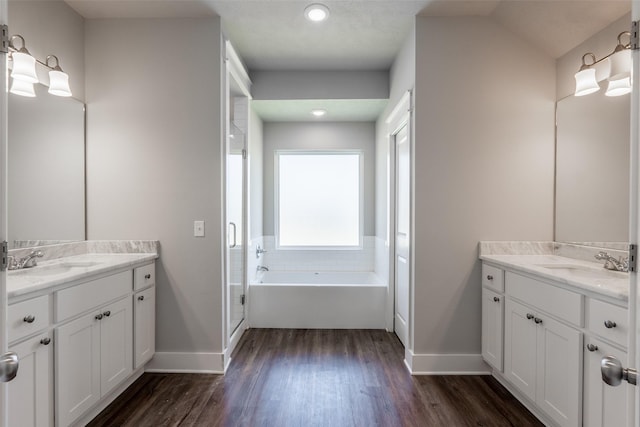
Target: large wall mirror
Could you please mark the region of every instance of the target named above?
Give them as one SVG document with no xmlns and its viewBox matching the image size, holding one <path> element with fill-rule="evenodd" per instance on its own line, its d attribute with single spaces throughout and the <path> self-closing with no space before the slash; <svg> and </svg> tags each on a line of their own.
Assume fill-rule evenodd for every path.
<svg viewBox="0 0 640 427">
<path fill-rule="evenodd" d="M 555 231 L 556 241 L 580 243 L 604 247 L 615 242 L 628 242 L 629 224 L 630 119 L 630 96 L 608 97 L 601 91 L 581 97 L 570 96 L 557 102 L 556 181 L 556 194 Z"/>
<path fill-rule="evenodd" d="M 78 100 L 50 95 L 44 85 L 35 84 L 36 98 L 30 98 L 9 94 L 8 110 L 8 240 L 11 248 L 85 239 L 85 121 L 84 104 Z"/>
</svg>

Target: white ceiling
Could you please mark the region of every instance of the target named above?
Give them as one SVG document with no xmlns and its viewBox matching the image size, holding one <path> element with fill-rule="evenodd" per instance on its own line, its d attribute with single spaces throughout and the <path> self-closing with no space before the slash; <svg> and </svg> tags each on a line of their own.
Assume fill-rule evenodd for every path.
<svg viewBox="0 0 640 427">
<path fill-rule="evenodd" d="M 64 0 L 87 19 L 116 18 L 221 17 L 225 33 L 250 70 L 385 70 L 389 68 L 412 27 L 415 16 L 487 16 L 554 58 L 559 57 L 621 17 L 631 9 L 631 0 Z M 320 101 L 295 101 L 254 101 L 254 107 L 265 121 L 307 120 L 310 108 L 325 108 L 333 114 L 325 120 L 373 121 L 384 105 L 374 101 L 368 103 L 344 101 L 323 106 Z M 308 22 L 303 16 L 304 7 L 313 2 L 321 2 L 330 8 L 331 15 L 329 20 L 321 24 Z"/>
<path fill-rule="evenodd" d="M 557 58 L 629 11 L 631 7 L 630 0 L 302 0 L 66 0 L 68 4 L 86 18 L 185 17 L 202 17 L 220 15 L 227 35 L 250 69 L 298 69 L 302 70 L 371 69 L 388 69 L 409 31 L 414 15 L 433 16 L 450 16 L 473 15 L 488 16 L 553 57 Z M 321 1 L 331 9 L 329 21 L 320 24 L 308 22 L 303 17 L 304 7 L 315 1 Z"/>
<path fill-rule="evenodd" d="M 389 100 L 368 99 L 360 100 L 348 100 L 253 100 L 251 104 L 252 108 L 265 122 L 302 122 L 317 121 L 340 122 L 374 122 L 383 112 Z M 311 115 L 312 109 L 324 109 L 328 113 L 320 118 L 316 118 Z"/>
</svg>

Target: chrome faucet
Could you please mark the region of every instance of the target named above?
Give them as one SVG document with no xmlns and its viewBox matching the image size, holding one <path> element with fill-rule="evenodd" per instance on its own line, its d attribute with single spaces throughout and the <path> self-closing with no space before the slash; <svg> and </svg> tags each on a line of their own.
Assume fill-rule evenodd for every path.
<svg viewBox="0 0 640 427">
<path fill-rule="evenodd" d="M 269 271 L 268 267 L 264 266 L 262 266 L 258 265 L 256 271 L 258 272 L 262 272 Z"/>
<path fill-rule="evenodd" d="M 37 258 L 40 258 L 44 256 L 44 252 L 40 251 L 33 250 L 25 257 L 17 259 L 13 256 L 9 256 L 8 267 L 9 270 L 13 270 L 26 268 L 37 267 Z"/>
<path fill-rule="evenodd" d="M 598 260 L 605 260 L 604 268 L 610 270 L 625 272 L 629 272 L 629 267 L 628 258 L 622 258 L 616 259 L 606 252 L 605 251 L 601 251 L 594 256 Z"/>
</svg>

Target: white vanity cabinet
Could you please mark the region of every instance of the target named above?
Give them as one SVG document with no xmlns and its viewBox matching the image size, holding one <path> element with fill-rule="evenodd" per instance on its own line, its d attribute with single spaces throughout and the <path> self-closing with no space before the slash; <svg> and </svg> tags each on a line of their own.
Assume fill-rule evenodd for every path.
<svg viewBox="0 0 640 427">
<path fill-rule="evenodd" d="M 134 290 L 137 291 L 133 294 L 134 316 L 134 369 L 138 369 L 151 359 L 155 353 L 155 263 L 150 265 L 139 267 L 134 270 Z"/>
<path fill-rule="evenodd" d="M 582 421 L 582 352 L 583 296 L 535 279 L 508 271 L 503 271 L 494 266 L 483 264 L 482 353 L 484 359 L 495 368 L 495 373 L 507 381 L 559 427 L 579 427 Z"/>
<path fill-rule="evenodd" d="M 618 427 L 627 425 L 627 387 L 631 387 L 626 382 L 617 387 L 608 386 L 601 378 L 600 367 L 601 360 L 605 356 L 613 356 L 619 359 L 624 366 L 628 366 L 626 352 L 596 338 L 585 337 L 584 362 L 584 427 Z"/>
<path fill-rule="evenodd" d="M 631 386 L 624 382 L 618 387 L 608 386 L 601 378 L 600 362 L 604 356 L 613 356 L 619 359 L 624 366 L 628 366 L 626 348 L 628 329 L 628 313 L 626 308 L 592 298 L 586 300 L 586 334 L 584 352 L 584 427 L 614 427 L 626 425 L 627 407 L 627 391 Z"/>
<path fill-rule="evenodd" d="M 503 372 L 504 303 L 504 272 L 500 269 L 483 263 L 482 270 L 482 282 L 483 286 L 482 293 L 482 356 L 484 360 L 500 372 Z"/>
<path fill-rule="evenodd" d="M 18 374 L 14 380 L 8 383 L 9 393 L 9 425 L 24 427 L 46 427 L 52 425 L 53 405 L 53 368 L 52 334 L 50 328 L 50 314 L 49 297 L 45 295 L 9 305 L 8 310 L 10 350 L 18 354 L 20 365 Z"/>
<path fill-rule="evenodd" d="M 131 301 L 127 296 L 117 301 L 103 306 L 56 329 L 56 410 L 58 425 L 67 426 L 106 395 L 132 372 L 132 312 Z"/>
</svg>

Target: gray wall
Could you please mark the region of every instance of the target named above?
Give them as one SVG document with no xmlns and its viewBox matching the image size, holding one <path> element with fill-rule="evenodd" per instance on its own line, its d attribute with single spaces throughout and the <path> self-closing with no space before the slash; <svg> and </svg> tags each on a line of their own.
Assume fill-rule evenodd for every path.
<svg viewBox="0 0 640 427">
<path fill-rule="evenodd" d="M 252 96 L 254 100 L 319 99 L 387 99 L 389 92 L 389 73 L 385 71 L 377 71 L 364 70 L 360 71 L 251 71 L 252 87 Z"/>
<path fill-rule="evenodd" d="M 273 123 L 268 121 L 264 126 L 264 235 L 274 235 L 274 151 L 282 149 L 358 149 L 364 151 L 364 236 L 374 236 L 374 175 L 375 153 L 375 124 L 366 122 L 358 123 L 325 123 L 297 122 L 293 123 L 281 122 Z"/>
<path fill-rule="evenodd" d="M 157 351 L 221 352 L 223 343 L 222 307 L 221 158 L 221 38 L 219 18 L 205 19 L 124 19 L 90 20 L 86 22 L 87 115 L 88 119 L 87 145 L 88 239 L 159 239 L 161 244 L 161 256 L 157 268 Z M 197 219 L 206 221 L 206 238 L 193 238 L 193 222 Z"/>
<path fill-rule="evenodd" d="M 64 2 L 60 0 L 38 1 L 14 1 L 9 2 L 9 8 L 10 35 L 21 34 L 25 39 L 26 47 L 35 58 L 45 61 L 47 55 L 53 54 L 59 58 L 61 67 L 69 76 L 69 82 L 74 98 L 84 101 L 85 97 L 84 42 L 84 19 Z M 38 65 L 37 68 L 39 80 L 45 85 L 49 85 L 48 71 L 45 67 Z"/>
<path fill-rule="evenodd" d="M 479 17 L 453 18 L 417 17 L 416 24 L 415 178 L 415 311 L 414 352 L 424 354 L 479 354 L 481 349 L 481 283 L 477 246 L 479 240 L 551 240 L 553 235 L 554 113 L 555 89 L 555 62 L 487 18 Z"/>
<path fill-rule="evenodd" d="M 581 59 L 584 54 L 590 52 L 594 54 L 599 59 L 611 53 L 617 44 L 617 37 L 620 32 L 630 30 L 631 22 L 631 14 L 626 14 L 622 18 L 611 24 L 561 57 L 556 60 L 557 81 L 556 94 L 558 100 L 573 94 L 575 90 L 575 82 L 574 75 L 579 69 L 582 63 Z M 607 68 L 606 61 L 596 66 L 596 76 L 599 81 L 606 77 Z M 627 42 L 628 38 L 624 37 L 623 42 Z"/>
</svg>

